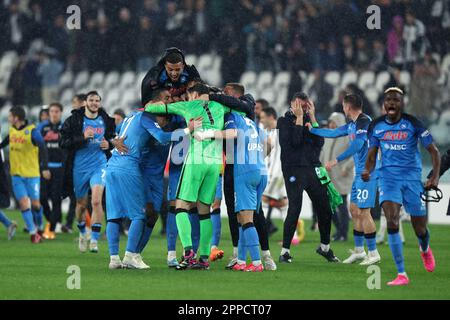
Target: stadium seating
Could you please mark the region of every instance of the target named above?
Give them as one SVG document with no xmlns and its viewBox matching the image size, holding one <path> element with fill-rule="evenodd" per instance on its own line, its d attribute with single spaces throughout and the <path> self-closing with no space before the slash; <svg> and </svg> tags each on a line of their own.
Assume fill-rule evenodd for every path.
<svg viewBox="0 0 450 320">
<path fill-rule="evenodd" d="M 70 111 L 71 99 L 75 94 L 95 90 L 99 91 L 103 98 L 103 104 L 106 110 L 110 112 L 118 108 L 129 110 L 140 100 L 141 83 L 146 73 L 145 72 L 137 73 L 130 71 L 122 73 L 114 71 L 108 73 L 96 72 L 90 74 L 86 71 L 82 71 L 75 74 L 68 69 L 62 75 L 60 81 L 60 101 L 66 108 L 63 115 L 68 115 Z M 252 94 L 257 98 L 265 98 L 281 115 L 287 107 L 288 93 L 291 77 L 291 73 L 287 71 L 276 73 L 269 71 L 263 71 L 259 73 L 252 71 L 245 71 L 239 79 L 235 79 L 244 85 L 248 93 Z M 376 73 L 372 71 L 365 71 L 359 74 L 355 71 L 349 71 L 343 72 L 331 71 L 324 74 L 324 80 L 334 88 L 334 96 L 329 104 L 333 104 L 337 102 L 339 91 L 351 83 L 357 84 L 365 93 L 368 99 L 373 105 L 377 106 L 379 98 L 391 77 L 388 71 Z M 200 55 L 186 55 L 187 64 L 194 64 L 205 81 L 210 84 L 219 87 L 223 85 L 220 71 L 222 62 L 221 57 L 216 54 L 209 53 Z M 10 74 L 18 62 L 18 56 L 13 52 L 7 52 L 0 59 L 0 97 L 5 95 Z M 444 109 L 450 100 L 450 53 L 441 59 L 441 76 L 437 84 L 444 90 L 440 101 Z M 308 94 L 315 80 L 314 73 L 308 73 L 300 71 L 304 91 Z M 408 89 L 411 82 L 411 74 L 403 70 L 400 74 L 400 81 Z M 447 115 L 443 114 L 439 122 L 434 129 L 448 127 L 445 121 Z M 442 111 L 437 111 L 436 120 Z M 442 139 L 446 139 L 445 135 Z"/>
</svg>

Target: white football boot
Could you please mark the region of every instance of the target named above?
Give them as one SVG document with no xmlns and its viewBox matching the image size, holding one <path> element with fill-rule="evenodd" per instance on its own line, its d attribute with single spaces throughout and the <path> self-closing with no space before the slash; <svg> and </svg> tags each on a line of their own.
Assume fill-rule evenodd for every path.
<svg viewBox="0 0 450 320">
<path fill-rule="evenodd" d="M 361 252 L 357 252 L 353 250 L 349 250 L 349 251 L 351 254 L 348 258 L 343 261 L 344 264 L 351 264 L 357 262 L 357 261 L 365 259 L 367 255 L 365 251 L 364 250 Z"/>
<path fill-rule="evenodd" d="M 109 270 L 110 269 L 112 270 L 117 269 L 122 269 L 123 267 L 123 265 L 121 261 L 119 256 L 117 255 L 113 256 L 110 256 Z"/>
<path fill-rule="evenodd" d="M 381 258 L 377 250 L 373 251 L 369 251 L 369 252 L 366 257 L 360 264 L 360 265 L 365 266 L 367 266 L 375 264 L 381 261 Z"/>
</svg>

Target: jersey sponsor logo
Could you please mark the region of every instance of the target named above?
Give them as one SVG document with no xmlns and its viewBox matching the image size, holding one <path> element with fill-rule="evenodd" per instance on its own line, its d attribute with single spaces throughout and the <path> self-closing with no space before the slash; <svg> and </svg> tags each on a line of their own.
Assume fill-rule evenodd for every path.
<svg viewBox="0 0 450 320">
<path fill-rule="evenodd" d="M 104 128 L 102 127 L 97 127 L 87 126 L 85 129 L 85 131 L 89 129 L 94 131 L 94 133 L 100 135 L 104 133 Z"/>
<path fill-rule="evenodd" d="M 408 132 L 400 131 L 397 132 L 387 131 L 384 135 L 382 139 L 383 140 L 388 140 L 395 141 L 406 140 L 408 137 Z"/>
<path fill-rule="evenodd" d="M 10 143 L 13 144 L 24 144 L 26 141 L 24 137 L 18 136 L 11 136 L 10 139 Z"/>
<path fill-rule="evenodd" d="M 357 129 L 356 135 L 365 134 L 367 133 L 367 130 L 363 129 L 359 129 L 358 131 Z"/>
<path fill-rule="evenodd" d="M 59 133 L 51 130 L 49 131 L 45 134 L 44 139 L 46 141 L 52 141 L 59 140 Z"/>
<path fill-rule="evenodd" d="M 249 143 L 248 146 L 248 151 L 253 151 L 255 150 L 261 152 L 263 151 L 263 145 L 258 143 Z"/>
<path fill-rule="evenodd" d="M 384 147 L 387 150 L 398 151 L 402 151 L 407 149 L 407 145 L 403 144 L 392 144 L 386 143 L 385 142 Z"/>
</svg>

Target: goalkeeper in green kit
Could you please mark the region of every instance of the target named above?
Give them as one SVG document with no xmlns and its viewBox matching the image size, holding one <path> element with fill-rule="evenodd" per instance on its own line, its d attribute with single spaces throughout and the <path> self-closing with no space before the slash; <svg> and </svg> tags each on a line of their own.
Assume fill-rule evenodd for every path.
<svg viewBox="0 0 450 320">
<path fill-rule="evenodd" d="M 223 145 L 221 140 L 214 140 L 214 130 L 224 130 L 224 114 L 232 110 L 217 102 L 209 101 L 209 88 L 200 82 L 187 90 L 188 102 L 179 102 L 166 105 L 160 104 L 146 104 L 145 112 L 160 114 L 176 114 L 184 117 L 186 121 L 197 118 L 203 118 L 201 131 L 194 133 L 204 141 L 191 140 L 189 150 L 185 160 L 177 190 L 176 203 L 176 223 L 184 250 L 184 257 L 176 270 L 182 270 L 187 268 L 198 269 L 209 269 L 208 258 L 210 254 L 210 245 L 212 237 L 212 225 L 210 215 L 210 207 L 214 200 L 216 188 L 222 164 L 222 155 Z M 188 214 L 189 209 L 197 203 L 200 222 L 200 232 L 199 261 L 194 260 L 195 253 L 192 249 L 191 226 Z"/>
</svg>

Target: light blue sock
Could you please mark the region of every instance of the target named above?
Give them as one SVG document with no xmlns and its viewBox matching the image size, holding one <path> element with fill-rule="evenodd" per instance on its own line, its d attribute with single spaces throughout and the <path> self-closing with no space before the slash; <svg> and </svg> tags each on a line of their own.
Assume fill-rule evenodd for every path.
<svg viewBox="0 0 450 320">
<path fill-rule="evenodd" d="M 399 274 L 405 272 L 404 262 L 403 251 L 403 246 L 400 235 L 398 230 L 388 230 L 388 240 L 391 251 Z"/>
<path fill-rule="evenodd" d="M 211 216 L 211 220 L 213 228 L 212 238 L 211 245 L 214 246 L 218 247 L 219 245 L 221 234 L 221 223 L 220 208 L 212 211 Z"/>
<path fill-rule="evenodd" d="M 34 222 L 33 215 L 30 209 L 26 209 L 28 210 L 22 211 L 22 216 L 25 222 L 27 228 L 30 234 L 32 234 L 36 233 L 36 227 Z"/>
<path fill-rule="evenodd" d="M 34 220 L 36 225 L 39 230 L 43 230 L 44 229 L 43 222 L 43 209 L 41 206 L 39 210 L 33 210 L 33 214 Z"/>
<path fill-rule="evenodd" d="M 360 232 L 360 231 L 353 230 L 353 234 L 354 238 L 355 248 L 364 248 L 364 232 Z"/>
<path fill-rule="evenodd" d="M 139 241 L 140 241 L 144 229 L 145 221 L 140 219 L 138 220 L 132 220 L 131 223 L 128 233 L 128 240 L 127 244 L 126 251 L 133 253 L 139 253 L 138 250 Z"/>
<path fill-rule="evenodd" d="M 137 249 L 140 254 L 143 251 L 147 244 L 151 236 L 154 226 L 152 226 L 150 227 L 145 224 L 144 223 L 144 228 L 140 241 L 139 241 Z"/>
<path fill-rule="evenodd" d="M 119 250 L 120 230 L 120 226 L 119 222 L 112 221 L 108 221 L 107 223 L 106 230 L 108 245 L 110 256 L 117 255 L 119 254 Z"/>
<path fill-rule="evenodd" d="M 102 224 L 100 223 L 96 223 L 91 226 L 92 233 L 91 234 L 91 239 L 97 242 L 100 237 L 101 232 L 101 228 Z"/>
<path fill-rule="evenodd" d="M 189 219 L 191 223 L 191 230 L 192 248 L 194 252 L 197 252 L 199 246 L 200 236 L 200 224 L 198 212 L 196 208 L 189 210 Z"/>
<path fill-rule="evenodd" d="M 86 222 L 84 221 L 80 222 L 79 223 L 78 221 L 77 226 L 80 232 L 80 234 L 84 236 L 86 233 Z"/>
<path fill-rule="evenodd" d="M 167 245 L 168 251 L 175 251 L 176 249 L 176 244 L 178 233 L 178 231 L 176 223 L 176 217 L 172 210 L 171 212 L 168 212 L 166 224 L 166 229 Z"/>
<path fill-rule="evenodd" d="M 239 226 L 239 232 L 238 251 L 238 260 L 245 261 L 246 261 L 247 254 L 246 247 L 245 238 L 243 232 L 242 226 Z"/>
<path fill-rule="evenodd" d="M 369 234 L 365 234 L 365 238 L 366 244 L 368 248 L 369 251 L 374 251 L 377 249 L 376 240 L 376 232 Z"/>
<path fill-rule="evenodd" d="M 242 227 L 243 231 L 243 235 L 245 240 L 245 246 L 248 251 L 249 251 L 252 261 L 257 261 L 261 260 L 259 246 L 259 239 L 258 234 L 255 227 L 253 223 L 248 223 Z"/>
<path fill-rule="evenodd" d="M 6 228 L 10 228 L 9 227 L 11 224 L 12 223 L 4 213 L 0 210 L 0 223 L 2 223 Z"/>
<path fill-rule="evenodd" d="M 417 236 L 422 252 L 426 252 L 428 250 L 430 238 L 429 230 L 427 228 L 425 235 L 420 237 L 418 236 Z"/>
</svg>

